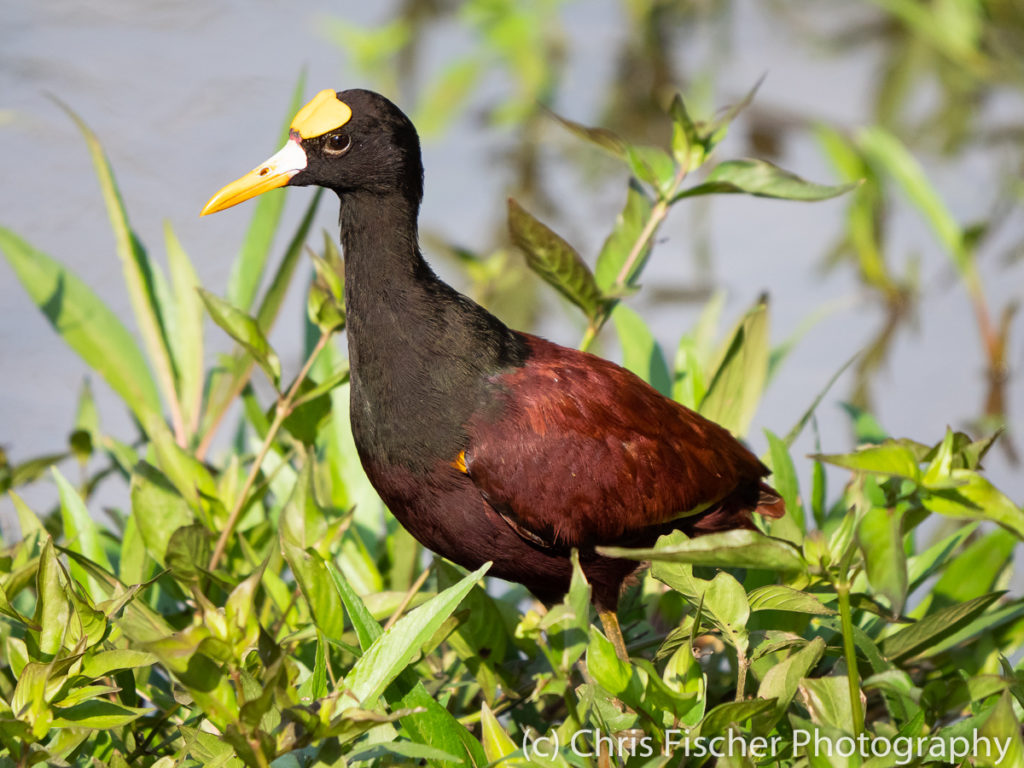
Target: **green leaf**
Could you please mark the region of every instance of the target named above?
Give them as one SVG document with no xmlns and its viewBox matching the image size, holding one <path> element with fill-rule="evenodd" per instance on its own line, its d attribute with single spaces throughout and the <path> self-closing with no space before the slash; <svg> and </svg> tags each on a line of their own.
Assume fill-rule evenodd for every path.
<svg viewBox="0 0 1024 768">
<path fill-rule="evenodd" d="M 159 470 L 144 462 L 140 462 L 133 471 L 130 488 L 132 507 L 131 514 L 146 549 L 152 558 L 161 565 L 165 565 L 168 544 L 175 531 L 193 523 L 195 519 L 186 501 Z"/>
<path fill-rule="evenodd" d="M 486 71 L 475 56 L 447 63 L 443 72 L 430 80 L 426 92 L 421 92 L 416 111 L 412 118 L 420 137 L 436 137 L 442 135 L 461 113 L 475 86 Z"/>
<path fill-rule="evenodd" d="M 691 736 L 710 737 L 724 733 L 735 724 L 741 724 L 748 720 L 775 708 L 774 700 L 758 700 L 737 701 L 720 704 L 707 713 L 698 726 L 697 733 L 691 732 Z"/>
<path fill-rule="evenodd" d="M 769 348 L 768 306 L 760 300 L 742 319 L 725 345 L 705 396 L 697 410 L 700 414 L 724 427 L 737 436 L 743 436 L 749 427 L 760 401 L 767 374 Z"/>
<path fill-rule="evenodd" d="M 798 527 L 801 533 L 806 531 L 806 519 L 800 495 L 795 466 L 788 450 L 786 442 L 766 428 L 764 432 L 769 444 L 770 458 L 770 465 L 772 472 L 771 482 L 773 486 L 783 499 L 788 518 Z"/>
<path fill-rule="evenodd" d="M 102 699 L 96 699 L 65 708 L 55 707 L 52 726 L 56 728 L 75 728 L 108 729 L 120 727 L 132 722 L 142 716 L 154 712 L 153 708 L 143 708 L 129 707 Z"/>
<path fill-rule="evenodd" d="M 758 688 L 757 699 L 776 699 L 775 713 L 776 720 L 783 717 L 798 689 L 800 681 L 808 676 L 823 656 L 826 645 L 822 637 L 815 637 L 801 649 L 789 655 L 782 661 L 772 666 L 765 674 Z"/>
<path fill-rule="evenodd" d="M 937 542 L 916 556 L 909 557 L 907 563 L 909 584 L 912 591 L 927 579 L 943 567 L 966 540 L 977 530 L 978 524 L 972 523 L 960 528 L 949 536 Z M 978 594 L 961 596 L 957 602 L 972 598 Z M 953 562 L 958 564 L 961 558 L 957 557 Z M 945 570 L 942 575 L 944 579 L 949 570 Z M 985 592 L 990 591 L 986 587 Z"/>
<path fill-rule="evenodd" d="M 468 592 L 489 567 L 489 563 L 470 574 L 457 584 L 441 592 L 429 601 L 403 617 L 374 641 L 345 677 L 346 694 L 340 706 L 345 709 L 361 704 L 373 705 L 391 681 L 400 673 L 453 612 Z"/>
<path fill-rule="evenodd" d="M 221 735 L 209 733 L 196 728 L 180 725 L 178 729 L 182 736 L 189 756 L 200 763 L 205 768 L 243 768 L 244 763 L 235 756 L 235 750 L 230 743 L 223 739 Z"/>
<path fill-rule="evenodd" d="M 712 194 L 734 194 L 741 193 L 761 197 L 802 201 L 819 201 L 835 197 L 855 188 L 858 184 L 822 185 L 807 181 L 764 160 L 752 159 L 723 161 L 710 171 L 705 182 L 681 191 L 673 198 L 673 202 L 690 197 Z"/>
<path fill-rule="evenodd" d="M 202 524 L 195 523 L 175 529 L 168 542 L 165 556 L 166 564 L 177 579 L 187 581 L 196 581 L 202 576 L 212 550 L 211 541 L 212 535 Z"/>
<path fill-rule="evenodd" d="M 902 513 L 895 509 L 873 506 L 860 519 L 857 531 L 857 539 L 865 561 L 868 580 L 874 590 L 887 598 L 893 616 L 899 616 L 902 612 L 908 591 L 908 577 L 902 530 Z"/>
<path fill-rule="evenodd" d="M 817 454 L 811 457 L 824 462 L 856 471 L 892 476 L 903 477 L 918 482 L 920 478 L 919 462 L 912 448 L 903 441 L 889 439 L 882 443 L 868 446 L 847 454 Z"/>
<path fill-rule="evenodd" d="M 502 727 L 485 701 L 481 706 L 481 726 L 483 747 L 487 760 L 494 763 L 502 759 L 501 766 L 525 766 L 529 763 L 525 759 L 519 758 L 503 759 L 513 754 L 518 748 Z"/>
<path fill-rule="evenodd" d="M 445 762 L 461 763 L 460 758 L 445 751 L 429 745 L 397 741 L 388 743 L 379 743 L 364 749 L 359 750 L 348 756 L 348 760 L 354 763 L 382 758 L 388 755 L 394 755 L 408 760 L 408 764 L 418 761 Z"/>
<path fill-rule="evenodd" d="M 87 435 L 88 448 L 84 456 L 76 450 L 80 461 L 85 461 L 102 443 L 102 434 L 99 423 L 99 416 L 89 377 L 85 378 L 80 391 L 75 414 L 75 429 L 77 433 Z"/>
<path fill-rule="evenodd" d="M 280 361 L 264 335 L 255 319 L 210 292 L 200 289 L 200 295 L 212 319 L 226 332 L 247 350 L 268 376 L 275 387 L 279 387 L 281 372 Z"/>
<path fill-rule="evenodd" d="M 361 649 L 365 651 L 383 633 L 380 626 L 367 609 L 364 602 L 354 591 L 335 565 L 331 562 L 328 569 L 334 585 L 342 600 L 356 634 Z"/>
<path fill-rule="evenodd" d="M 264 273 L 266 262 L 281 220 L 285 202 L 285 190 L 273 190 L 260 196 L 256 202 L 250 223 L 245 235 L 241 249 L 232 266 L 227 291 L 228 302 L 246 312 L 251 309 Z M 290 127 L 293 117 L 302 105 L 306 79 L 304 71 L 299 77 L 291 96 L 284 125 L 278 132 L 278 139 L 275 144 L 275 150 L 284 144 L 288 139 Z"/>
<path fill-rule="evenodd" d="M 59 492 L 64 532 L 68 547 L 90 559 L 98 565 L 108 570 L 112 568 L 100 538 L 100 529 L 93 519 L 81 498 L 56 467 L 52 467 L 52 472 Z M 83 585 L 94 602 L 101 600 L 105 596 L 102 587 L 81 570 L 76 564 L 71 563 L 71 574 L 74 580 Z"/>
<path fill-rule="evenodd" d="M 590 631 L 591 588 L 580 566 L 578 553 L 574 551 L 570 555 L 573 570 L 569 589 L 562 603 L 553 607 L 541 621 L 540 628 L 547 633 L 549 650 L 545 649 L 553 669 L 566 674 L 583 654 L 586 648 Z"/>
<path fill-rule="evenodd" d="M 613 644 L 597 631 L 592 629 L 586 656 L 587 670 L 593 678 L 603 689 L 629 706 L 639 707 L 643 693 L 643 685 L 633 666 L 622 661 L 617 656 Z"/>
<path fill-rule="evenodd" d="M 976 539 L 950 560 L 932 589 L 932 597 L 955 602 L 962 602 L 993 590 L 1000 574 L 1012 563 L 1014 550 L 1019 541 L 1012 533 L 1001 529 L 996 529 Z M 968 531 L 973 530 L 973 526 L 967 526 Z"/>
<path fill-rule="evenodd" d="M 628 144 L 612 131 L 602 128 L 588 127 L 548 111 L 549 115 L 558 121 L 561 125 L 580 138 L 599 147 L 615 157 L 625 159 L 627 154 Z"/>
<path fill-rule="evenodd" d="M 331 588 L 333 579 L 322 557 L 311 547 L 303 549 L 290 542 L 287 538 L 282 536 L 281 545 L 286 559 L 310 608 L 315 624 L 329 640 L 340 640 L 344 626 L 344 615 L 335 598 L 335 592 Z"/>
<path fill-rule="evenodd" d="M 55 330 L 78 355 L 109 384 L 140 419 L 148 413 L 159 414 L 161 409 L 159 395 L 144 358 L 133 336 L 95 293 L 72 273 L 41 252 L 36 250 L 8 230 L 0 228 L 0 246 L 15 274 L 34 303 L 40 308 Z"/>
<path fill-rule="evenodd" d="M 834 615 L 836 612 L 826 606 L 814 595 L 784 585 L 772 584 L 752 590 L 747 596 L 751 611 L 775 610 L 796 613 L 802 613 L 820 615 Z"/>
<path fill-rule="evenodd" d="M 849 679 L 845 676 L 830 676 L 819 678 L 805 678 L 799 686 L 806 706 L 814 723 L 835 728 L 845 732 L 851 732 L 853 717 L 851 708 Z"/>
<path fill-rule="evenodd" d="M 1007 767 L 1024 765 L 1024 741 L 1022 741 L 1020 722 L 1016 716 L 1013 699 L 1008 691 L 1004 691 L 980 730 L 981 737 L 991 740 L 981 743 L 994 745 L 995 749 L 990 751 L 986 747 L 987 759 L 980 763 Z M 1003 759 L 997 762 L 994 758 L 1001 755 Z M 982 757 L 979 750 L 978 758 Z"/>
<path fill-rule="evenodd" d="M 110 164 L 98 139 L 81 118 L 62 102 L 54 99 L 77 125 L 84 137 L 91 156 L 109 217 L 128 292 L 143 341 L 161 389 L 168 403 L 176 403 L 174 373 L 167 340 L 168 291 L 162 274 L 152 261 L 132 228 Z"/>
<path fill-rule="evenodd" d="M 185 687 L 195 703 L 212 723 L 223 731 L 229 723 L 236 722 L 241 714 L 238 699 L 227 671 L 212 657 L 205 652 L 205 648 L 217 645 L 206 626 L 200 624 L 172 633 L 154 641 L 145 643 L 145 647 L 158 657 L 161 663 Z"/>
<path fill-rule="evenodd" d="M 621 273 L 635 245 L 639 240 L 652 211 L 652 203 L 646 192 L 632 178 L 627 189 L 626 201 L 622 210 L 617 217 L 612 230 L 605 241 L 597 258 L 594 275 L 597 284 L 602 292 L 608 294 L 633 285 L 644 267 L 651 250 L 650 238 L 645 244 L 626 274 Z"/>
<path fill-rule="evenodd" d="M 150 666 L 157 662 L 157 657 L 148 652 L 130 649 L 100 651 L 90 654 L 85 657 L 82 668 L 82 674 L 93 679 L 104 677 L 116 670 L 129 669 Z"/>
<path fill-rule="evenodd" d="M 572 302 L 583 310 L 590 319 L 596 317 L 601 308 L 603 301 L 593 274 L 577 252 L 568 243 L 522 208 L 515 200 L 508 198 L 508 226 L 513 243 L 525 253 L 528 266 Z"/>
<path fill-rule="evenodd" d="M 889 636 L 882 641 L 881 649 L 886 658 L 893 660 L 900 660 L 926 651 L 930 645 L 936 643 L 959 629 L 971 621 L 996 600 L 1003 593 L 993 592 L 963 603 L 951 606 L 935 612 Z"/>
<path fill-rule="evenodd" d="M 677 93 L 673 98 L 669 112 L 673 122 L 673 128 L 671 145 L 674 158 L 679 165 L 691 170 L 696 166 L 692 164 L 692 150 L 698 143 L 697 129 L 688 112 L 681 94 Z"/>
<path fill-rule="evenodd" d="M 767 536 L 756 531 L 739 529 L 718 533 L 709 534 L 667 545 L 660 542 L 654 548 L 634 549 L 615 547 L 598 547 L 597 551 L 606 556 L 645 561 L 688 563 L 698 565 L 791 571 L 803 571 L 806 566 L 797 548 L 788 542 Z"/>
<path fill-rule="evenodd" d="M 879 126 L 873 126 L 862 131 L 858 137 L 858 142 L 865 153 L 877 167 L 881 168 L 897 182 L 915 207 L 921 212 L 950 256 L 959 272 L 963 274 L 972 268 L 970 253 L 965 244 L 962 230 L 928 179 L 921 165 L 895 136 Z"/>
<path fill-rule="evenodd" d="M 623 367 L 638 375 L 667 397 L 671 396 L 672 381 L 662 349 L 640 315 L 624 304 L 618 303 L 611 314 L 623 351 Z"/>
<path fill-rule="evenodd" d="M 987 479 L 971 470 L 961 469 L 952 469 L 949 475 L 954 487 L 938 488 L 930 488 L 921 496 L 923 505 L 930 511 L 950 517 L 992 521 L 1012 532 L 1020 538 L 1024 538 L 1024 511 L 991 484 Z"/>
<path fill-rule="evenodd" d="M 182 415 L 189 434 L 194 433 L 200 416 L 204 379 L 203 308 L 197 289 L 202 286 L 189 258 L 168 221 L 164 225 L 165 245 L 175 304 L 174 321 L 175 332 L 169 336 L 168 340 L 177 376 L 177 390 L 182 409 Z"/>
<path fill-rule="evenodd" d="M 659 192 L 659 196 L 667 195 L 672 188 L 676 172 L 676 167 L 672 158 L 663 150 L 657 147 L 649 146 L 628 146 L 627 151 L 627 157 L 632 173 L 640 180 L 646 182 Z"/>
<path fill-rule="evenodd" d="M 405 669 L 390 686 L 387 691 L 388 700 L 394 705 L 423 711 L 402 718 L 402 724 L 415 741 L 435 746 L 454 755 L 462 751 L 471 763 L 481 764 L 483 757 L 483 749 L 478 741 L 426 689 L 413 670 Z M 365 652 L 381 635 L 383 630 L 334 564 L 329 563 L 330 574 L 356 632 L 361 647 Z"/>
<path fill-rule="evenodd" d="M 51 659 L 61 650 L 72 612 L 72 608 L 65 591 L 65 587 L 62 581 L 61 566 L 55 555 L 52 538 L 47 537 L 40 555 L 38 569 L 36 573 L 36 590 L 38 596 L 34 618 L 35 624 L 40 627 L 37 644 L 40 653 L 45 661 Z"/>
</svg>

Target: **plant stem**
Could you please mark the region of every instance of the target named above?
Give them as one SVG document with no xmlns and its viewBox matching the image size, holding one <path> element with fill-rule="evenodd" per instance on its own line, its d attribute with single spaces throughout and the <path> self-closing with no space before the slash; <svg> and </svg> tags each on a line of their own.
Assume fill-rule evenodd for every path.
<svg viewBox="0 0 1024 768">
<path fill-rule="evenodd" d="M 843 639 L 844 654 L 847 670 L 851 711 L 853 716 L 853 732 L 855 737 L 864 731 L 864 714 L 861 707 L 860 692 L 860 682 L 854 643 L 852 614 L 849 595 L 849 583 L 842 582 L 836 584 Z"/>
<path fill-rule="evenodd" d="M 579 346 L 580 351 L 587 351 L 595 339 L 601 327 L 607 318 L 607 313 L 603 311 L 590 321 Z"/>
<path fill-rule="evenodd" d="M 653 235 L 666 216 L 673 198 L 687 175 L 686 166 L 680 165 L 669 189 L 663 193 L 659 194 L 659 198 L 653 207 L 646 223 L 637 239 L 634 243 L 616 279 L 616 288 L 626 288 L 636 264 Z"/>
<path fill-rule="evenodd" d="M 639 261 L 661 223 L 666 217 L 673 199 L 686 177 L 688 172 L 685 166 L 679 166 L 669 188 L 665 192 L 658 191 L 658 200 L 653 206 L 644 226 L 630 250 L 616 278 L 611 295 L 621 293 L 627 288 Z M 602 308 L 590 321 L 579 346 L 580 351 L 587 351 L 608 319 L 618 300 L 607 299 Z"/>
<path fill-rule="evenodd" d="M 313 364 L 326 345 L 331 335 L 331 331 L 323 331 L 320 337 L 286 395 L 278 401 L 274 417 L 258 454 L 255 459 L 241 491 L 218 540 L 208 566 L 209 571 L 215 570 L 226 549 L 228 541 L 246 504 L 247 498 L 259 474 L 262 465 L 284 420 L 290 415 L 301 384 L 307 376 Z"/>
<path fill-rule="evenodd" d="M 750 663 L 745 652 L 741 651 L 737 647 L 737 684 L 735 698 L 734 700 L 738 702 L 743 701 L 745 697 L 745 690 L 747 673 Z"/>
</svg>

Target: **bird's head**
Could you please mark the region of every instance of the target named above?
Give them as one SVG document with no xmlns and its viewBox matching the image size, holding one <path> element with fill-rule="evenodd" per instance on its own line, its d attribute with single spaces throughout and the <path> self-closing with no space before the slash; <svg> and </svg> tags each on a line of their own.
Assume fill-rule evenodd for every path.
<svg viewBox="0 0 1024 768">
<path fill-rule="evenodd" d="M 328 90 L 321 91 L 297 113 L 291 124 L 289 138 L 282 149 L 255 169 L 217 192 L 203 208 L 201 215 L 218 212 L 277 187 L 315 185 L 332 189 L 341 196 L 357 192 L 384 195 L 400 194 L 418 208 L 422 195 L 423 176 L 418 137 L 410 120 L 390 101 L 376 93 L 358 89 L 339 92 Z"/>
</svg>

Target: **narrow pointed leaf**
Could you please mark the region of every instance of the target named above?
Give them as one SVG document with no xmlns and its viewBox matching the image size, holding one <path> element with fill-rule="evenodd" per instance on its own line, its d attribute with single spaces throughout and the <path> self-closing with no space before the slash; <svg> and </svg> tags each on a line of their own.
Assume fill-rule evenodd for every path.
<svg viewBox="0 0 1024 768">
<path fill-rule="evenodd" d="M 131 333 L 92 290 L 72 273 L 7 230 L 0 228 L 0 247 L 23 287 L 66 343 L 111 386 L 140 419 L 148 413 L 160 414 L 160 398 L 142 353 Z"/>
<path fill-rule="evenodd" d="M 766 303 L 760 302 L 744 316 L 726 344 L 706 394 L 698 410 L 700 414 L 728 429 L 735 435 L 744 435 L 749 427 L 760 401 L 767 375 L 769 352 L 768 308 Z"/>
<path fill-rule="evenodd" d="M 281 372 L 280 361 L 255 320 L 247 314 L 211 293 L 201 289 L 200 295 L 214 321 L 226 332 L 247 350 L 266 373 L 276 387 L 280 381 Z"/>
<path fill-rule="evenodd" d="M 662 349 L 641 316 L 621 302 L 613 310 L 612 317 L 623 351 L 623 366 L 642 378 L 667 397 L 671 396 L 672 381 Z"/>
<path fill-rule="evenodd" d="M 626 159 L 628 144 L 612 131 L 598 127 L 589 127 L 563 117 L 552 112 L 548 113 L 569 131 L 580 138 L 599 147 L 615 157 Z"/>
<path fill-rule="evenodd" d="M 515 758 L 503 760 L 513 754 L 518 748 L 501 725 L 487 704 L 483 701 L 481 711 L 481 725 L 483 746 L 487 759 L 492 763 L 502 760 L 501 765 L 509 767 L 527 765 L 527 760 Z"/>
<path fill-rule="evenodd" d="M 921 165 L 897 137 L 880 127 L 872 127 L 863 131 L 858 137 L 858 142 L 869 157 L 895 179 L 912 203 L 923 215 L 961 273 L 971 269 L 969 250 L 965 247 L 963 231 L 928 179 Z"/>
<path fill-rule="evenodd" d="M 865 561 L 868 580 L 875 591 L 888 598 L 893 616 L 901 615 L 908 590 L 908 574 L 901 527 L 902 515 L 899 511 L 883 507 L 872 507 L 861 518 L 857 531 L 857 539 Z"/>
<path fill-rule="evenodd" d="M 174 293 L 175 315 L 175 332 L 169 339 L 177 376 L 177 389 L 184 419 L 190 433 L 194 431 L 199 416 L 204 380 L 203 307 L 197 290 L 201 284 L 189 257 L 181 245 L 169 222 L 164 223 L 165 244 L 171 281 Z"/>
<path fill-rule="evenodd" d="M 584 311 L 590 319 L 596 316 L 602 304 L 601 294 L 593 275 L 578 253 L 568 243 L 522 208 L 517 202 L 510 198 L 508 202 L 508 224 L 512 240 L 526 255 L 527 264 L 541 277 Z"/>
<path fill-rule="evenodd" d="M 610 557 L 620 557 L 629 559 L 674 562 L 723 567 L 758 568 L 788 571 L 803 571 L 806 566 L 797 548 L 788 542 L 770 537 L 755 531 L 739 529 L 720 533 L 709 534 L 664 546 L 657 546 L 653 548 L 634 549 L 617 547 L 597 547 L 600 553 Z"/>
<path fill-rule="evenodd" d="M 626 201 L 622 210 L 617 217 L 612 230 L 605 241 L 597 258 L 594 275 L 600 290 L 607 294 L 614 290 L 633 285 L 643 269 L 651 250 L 650 239 L 644 246 L 622 282 L 622 271 L 650 216 L 653 205 L 646 192 L 634 179 L 628 184 Z"/>
<path fill-rule="evenodd" d="M 57 99 L 58 104 L 71 117 L 85 138 L 94 166 L 115 238 L 116 250 L 120 259 L 128 293 L 143 342 L 164 397 L 174 410 L 176 402 L 173 365 L 170 357 L 168 341 L 167 316 L 171 309 L 167 304 L 168 291 L 165 280 L 157 265 L 151 261 L 145 249 L 132 228 L 110 163 L 97 137 L 79 116 Z"/>
<path fill-rule="evenodd" d="M 374 703 L 391 681 L 402 671 L 447 618 L 451 615 L 468 592 L 486 571 L 490 564 L 486 564 L 402 618 L 376 639 L 351 669 L 345 680 L 345 687 L 356 700 L 347 697 L 341 705 L 346 708 L 361 703 L 369 705 Z"/>
<path fill-rule="evenodd" d="M 78 492 L 71 486 L 57 468 L 53 466 L 52 471 L 59 493 L 65 538 L 70 548 L 88 558 L 101 567 L 112 570 L 110 563 L 100 537 L 100 529 L 91 516 Z M 95 604 L 106 596 L 100 584 L 83 572 L 76 563 L 71 563 L 71 573 L 74 580 L 83 585 Z"/>
<path fill-rule="evenodd" d="M 939 610 L 887 637 L 881 644 L 881 649 L 886 658 L 893 660 L 905 658 L 924 651 L 932 644 L 955 632 L 976 617 L 997 599 L 1002 593 L 994 592 L 963 603 Z"/>
<path fill-rule="evenodd" d="M 855 188 L 857 184 L 823 185 L 807 181 L 764 160 L 752 159 L 723 161 L 711 171 L 704 182 L 684 190 L 676 195 L 673 201 L 695 196 L 711 194 L 748 194 L 753 196 L 809 202 L 831 199 Z"/>
</svg>

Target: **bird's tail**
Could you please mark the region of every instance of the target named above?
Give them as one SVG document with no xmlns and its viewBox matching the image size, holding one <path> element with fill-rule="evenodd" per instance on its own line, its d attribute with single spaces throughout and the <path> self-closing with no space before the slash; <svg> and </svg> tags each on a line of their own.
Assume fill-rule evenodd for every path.
<svg viewBox="0 0 1024 768">
<path fill-rule="evenodd" d="M 786 510 L 784 501 L 775 489 L 763 482 L 736 490 L 713 507 L 698 515 L 680 520 L 685 524 L 678 526 L 691 537 L 737 529 L 757 530 L 751 514 L 756 513 L 768 518 L 781 518 Z"/>
</svg>

